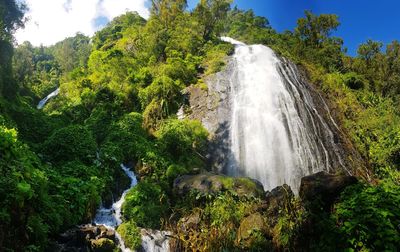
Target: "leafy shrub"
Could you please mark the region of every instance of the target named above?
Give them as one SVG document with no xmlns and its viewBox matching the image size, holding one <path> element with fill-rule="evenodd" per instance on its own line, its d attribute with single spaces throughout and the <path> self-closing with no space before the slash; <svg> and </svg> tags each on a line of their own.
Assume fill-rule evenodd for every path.
<svg viewBox="0 0 400 252">
<path fill-rule="evenodd" d="M 126 246 L 132 249 L 137 249 L 140 247 L 141 243 L 141 238 L 140 229 L 139 229 L 134 221 L 130 221 L 128 222 L 123 223 L 117 228 L 117 232 L 120 234 L 124 241 Z"/>
<path fill-rule="evenodd" d="M 133 112 L 124 116 L 119 120 L 111 125 L 110 133 L 108 135 L 106 139 L 106 145 L 115 145 L 119 150 L 123 156 L 125 160 L 120 160 L 129 162 L 132 161 L 138 161 L 141 157 L 145 156 L 146 152 L 152 149 L 152 145 L 147 137 L 147 133 L 142 127 L 143 118 L 141 114 Z"/>
<path fill-rule="evenodd" d="M 206 75 L 210 75 L 218 72 L 222 70 L 222 69 L 226 64 L 226 56 L 232 53 L 234 48 L 233 45 L 229 44 L 220 44 L 216 46 L 211 46 L 209 43 L 208 46 L 209 48 L 206 49 L 206 55 L 202 64 L 203 68 L 206 69 L 205 73 Z"/>
<path fill-rule="evenodd" d="M 366 80 L 363 79 L 363 77 L 353 72 L 349 72 L 351 73 L 346 73 L 344 76 L 344 81 L 347 87 L 348 87 L 351 89 L 357 90 L 362 89 L 366 86 L 365 84 Z"/>
<path fill-rule="evenodd" d="M 95 140 L 90 132 L 85 127 L 76 125 L 72 125 L 57 130 L 44 142 L 43 146 L 43 150 L 49 160 L 56 163 L 66 161 L 79 160 L 86 164 L 91 164 L 94 160 L 97 148 Z"/>
<path fill-rule="evenodd" d="M 378 186 L 369 186 L 360 184 L 347 188 L 342 194 L 340 202 L 335 207 L 335 211 L 334 215 L 342 235 L 346 237 L 346 241 L 348 248 L 360 251 L 394 251 L 400 247 L 400 232 L 399 228 L 400 220 L 400 213 L 399 209 L 400 203 L 400 186 L 390 181 L 382 181 Z"/>
<path fill-rule="evenodd" d="M 174 182 L 172 181 L 179 176 L 187 173 L 188 172 L 187 169 L 181 166 L 172 164 L 167 169 L 165 174 L 167 178 L 170 182 Z"/>
<path fill-rule="evenodd" d="M 160 186 L 149 182 L 143 181 L 129 191 L 126 196 L 125 201 L 122 208 L 124 218 L 129 221 L 134 220 L 137 224 L 139 226 L 156 229 L 160 228 L 161 218 L 165 217 L 166 214 L 169 208 L 168 200 L 166 195 L 162 190 Z"/>
<path fill-rule="evenodd" d="M 168 115 L 176 109 L 177 109 L 181 95 L 181 90 L 185 87 L 180 80 L 173 80 L 172 78 L 163 75 L 163 76 L 157 78 L 147 87 L 139 91 L 139 98 L 144 110 L 148 104 L 149 105 L 153 100 L 157 100 L 161 105 L 165 114 Z"/>
<path fill-rule="evenodd" d="M 200 122 L 196 121 L 171 119 L 165 122 L 157 133 L 158 139 L 160 146 L 165 153 L 169 153 L 174 160 L 180 161 L 184 163 L 191 163 L 191 160 L 198 164 L 199 163 L 198 159 L 202 157 L 206 150 L 208 133 L 201 124 Z"/>
<path fill-rule="evenodd" d="M 51 215 L 51 210 L 44 207 L 51 204 L 46 190 L 48 185 L 46 174 L 42 172 L 39 160 L 34 153 L 29 150 L 27 146 L 20 143 L 17 138 L 17 133 L 14 129 L 10 129 L 0 126 L 0 203 L 1 207 L 0 212 L 0 232 L 2 236 L 0 243 L 0 248 L 11 248 L 17 251 L 23 251 L 26 246 L 31 245 L 43 249 L 47 242 L 47 237 L 49 230 L 50 223 L 43 222 L 43 218 L 47 215 Z M 21 242 L 14 243 L 16 240 Z"/>
</svg>

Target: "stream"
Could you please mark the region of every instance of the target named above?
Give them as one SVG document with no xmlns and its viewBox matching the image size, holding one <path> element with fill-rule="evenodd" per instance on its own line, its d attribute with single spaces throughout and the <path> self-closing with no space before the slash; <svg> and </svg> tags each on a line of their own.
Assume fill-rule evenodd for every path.
<svg viewBox="0 0 400 252">
<path fill-rule="evenodd" d="M 131 250 L 125 246 L 124 242 L 120 235 L 116 231 L 116 227 L 122 223 L 121 216 L 121 209 L 123 204 L 125 200 L 125 197 L 128 191 L 137 184 L 137 180 L 135 174 L 127 167 L 122 164 L 121 163 L 121 167 L 125 173 L 131 180 L 130 187 L 124 191 L 119 200 L 113 203 L 110 208 L 105 208 L 102 206 L 98 209 L 95 217 L 93 222 L 97 225 L 103 225 L 110 229 L 114 230 L 117 238 L 119 242 L 119 246 L 122 252 L 130 252 Z"/>
</svg>

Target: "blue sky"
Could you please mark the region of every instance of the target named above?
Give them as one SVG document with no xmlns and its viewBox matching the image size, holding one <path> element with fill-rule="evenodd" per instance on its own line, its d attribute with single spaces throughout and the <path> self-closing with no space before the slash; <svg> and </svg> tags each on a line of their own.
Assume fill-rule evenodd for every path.
<svg viewBox="0 0 400 252">
<path fill-rule="evenodd" d="M 400 40 L 400 0 L 299 0 L 234 0 L 234 3 L 241 9 L 253 9 L 257 15 L 263 16 L 267 17 L 273 27 L 278 31 L 291 30 L 296 26 L 296 20 L 304 15 L 304 10 L 311 10 L 315 13 L 333 13 L 338 15 L 341 25 L 335 35 L 343 38 L 350 55 L 355 55 L 357 50 L 358 45 L 369 39 L 380 41 L 386 44 L 396 39 Z M 189 0 L 189 6 L 193 6 L 198 0 Z"/>
</svg>

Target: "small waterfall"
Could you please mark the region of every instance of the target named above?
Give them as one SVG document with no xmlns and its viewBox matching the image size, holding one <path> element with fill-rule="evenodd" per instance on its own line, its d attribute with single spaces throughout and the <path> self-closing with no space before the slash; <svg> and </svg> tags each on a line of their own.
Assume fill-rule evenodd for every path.
<svg viewBox="0 0 400 252">
<path fill-rule="evenodd" d="M 106 227 L 115 231 L 115 235 L 119 242 L 119 247 L 122 252 L 133 252 L 130 248 L 126 247 L 124 242 L 121 236 L 116 232 L 116 228 L 122 223 L 121 215 L 122 216 L 121 212 L 122 206 L 125 200 L 125 197 L 129 190 L 137 184 L 137 180 L 135 174 L 127 167 L 122 164 L 121 163 L 121 167 L 127 176 L 130 178 L 131 182 L 130 187 L 126 190 L 123 193 L 118 201 L 114 202 L 110 208 L 106 208 L 102 206 L 97 210 L 96 215 L 93 221 L 95 225 L 103 225 Z M 141 229 L 142 247 L 142 251 L 149 252 L 165 252 L 170 251 L 169 240 L 172 233 L 167 231 L 162 231 L 146 229 Z"/>
<path fill-rule="evenodd" d="M 298 192 L 301 177 L 322 170 L 328 171 L 332 170 L 332 159 L 338 160 L 343 166 L 334 140 L 334 136 L 328 125 L 316 110 L 316 106 L 308 84 L 301 80 L 300 75 L 295 65 L 284 59 L 279 57 L 268 47 L 261 45 L 248 45 L 230 38 L 224 37 L 220 39 L 235 45 L 234 64 L 232 73 L 230 77 L 231 92 L 230 96 L 231 104 L 230 135 L 231 153 L 228 166 L 227 173 L 234 176 L 247 176 L 259 180 L 264 186 L 267 191 L 285 183 L 291 186 L 293 191 Z"/>
<path fill-rule="evenodd" d="M 131 188 L 137 184 L 137 180 L 135 174 L 128 168 L 121 164 L 121 167 L 125 173 L 131 180 L 130 188 L 124 191 L 121 197 L 118 201 L 114 202 L 111 208 L 104 208 L 103 206 L 98 209 L 96 215 L 93 222 L 97 225 L 103 225 L 111 229 L 115 230 L 116 227 L 122 223 L 121 216 L 121 212 L 122 204 L 124 203 L 126 194 Z M 119 234 L 116 231 L 116 236 L 119 241 L 119 245 L 122 252 L 131 252 L 131 250 L 125 246 L 124 242 Z"/>
<path fill-rule="evenodd" d="M 60 90 L 60 88 L 58 88 L 52 92 L 39 102 L 37 106 L 37 109 L 42 109 L 48 101 L 49 100 L 54 97 L 58 95 Z"/>
</svg>

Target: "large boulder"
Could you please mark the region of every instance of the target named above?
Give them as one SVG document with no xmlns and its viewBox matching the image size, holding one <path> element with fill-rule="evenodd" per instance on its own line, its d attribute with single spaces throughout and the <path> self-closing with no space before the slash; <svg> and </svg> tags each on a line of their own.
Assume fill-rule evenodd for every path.
<svg viewBox="0 0 400 252">
<path fill-rule="evenodd" d="M 217 194 L 225 191 L 229 191 L 238 195 L 238 196 L 257 197 L 261 197 L 264 195 L 264 191 L 263 187 L 261 183 L 255 180 L 249 178 L 241 177 L 236 178 L 223 175 L 215 174 L 210 172 L 196 175 L 185 175 L 177 178 L 174 182 L 174 192 L 178 195 L 183 196 L 191 192 L 197 192 L 205 195 L 208 194 Z"/>
<path fill-rule="evenodd" d="M 344 175 L 337 175 L 329 174 L 323 171 L 301 178 L 301 184 L 299 194 L 300 197 L 304 203 L 312 203 L 318 201 L 317 203 L 322 204 L 323 207 L 328 208 L 335 200 L 346 187 L 354 184 L 358 181 L 356 177 Z"/>
</svg>

